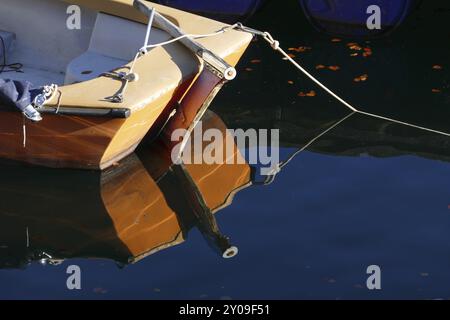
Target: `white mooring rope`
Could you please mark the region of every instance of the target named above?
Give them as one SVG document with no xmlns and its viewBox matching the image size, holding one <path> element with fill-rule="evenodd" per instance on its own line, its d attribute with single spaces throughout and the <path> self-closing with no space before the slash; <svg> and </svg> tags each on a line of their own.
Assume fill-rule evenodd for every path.
<svg viewBox="0 0 450 320">
<path fill-rule="evenodd" d="M 250 33 L 254 35 L 263 37 L 264 40 L 268 42 L 273 49 L 281 54 L 288 61 L 315 83 L 325 91 L 353 112 L 372 117 L 411 127 L 417 129 L 450 137 L 450 133 L 432 129 L 402 121 L 387 117 L 359 110 L 343 99 L 322 83 L 304 68 L 280 47 L 280 42 L 274 39 L 270 33 L 261 31 L 243 26 L 240 22 L 233 25 L 227 26 L 215 32 L 206 34 L 185 34 L 179 37 L 167 41 L 148 45 L 149 36 L 152 28 L 153 20 L 153 13 L 149 20 L 145 44 L 138 52 L 132 62 L 129 73 L 132 74 L 136 63 L 139 58 L 147 53 L 148 49 L 164 46 L 181 40 L 185 38 L 197 39 L 217 36 L 231 30 L 238 30 Z M 123 91 L 126 91 L 128 84 L 126 80 Z"/>
<path fill-rule="evenodd" d="M 131 65 L 130 69 L 130 73 L 132 73 L 134 69 L 136 63 L 139 58 L 147 53 L 149 49 L 165 46 L 179 41 L 186 38 L 197 39 L 212 37 L 219 35 L 231 30 L 235 30 L 239 28 L 240 24 L 237 23 L 233 25 L 227 26 L 217 31 L 211 33 L 205 34 L 186 34 L 166 41 L 153 44 L 148 44 L 148 38 L 147 36 L 143 47 L 139 49 L 134 58 Z M 147 32 L 149 35 L 152 26 L 149 23 L 149 27 Z"/>
<path fill-rule="evenodd" d="M 131 64 L 128 74 L 133 74 L 137 62 L 140 57 L 148 53 L 149 50 L 154 48 L 161 47 L 174 43 L 186 38 L 197 39 L 212 37 L 222 34 L 228 31 L 237 29 L 241 26 L 240 22 L 233 25 L 226 26 L 219 30 L 211 33 L 203 34 L 184 34 L 180 36 L 166 41 L 153 44 L 148 44 L 153 26 L 154 17 L 155 13 L 154 8 L 150 16 L 145 39 L 144 46 L 139 49 L 134 58 Z M 124 95 L 128 88 L 129 80 L 125 80 L 125 83 L 122 90 L 121 89 L 121 94 Z"/>
<path fill-rule="evenodd" d="M 205 34 L 185 34 L 176 38 L 167 41 L 154 44 L 146 45 L 142 48 L 141 49 L 141 50 L 154 48 L 157 47 L 165 46 L 181 40 L 185 38 L 198 39 L 212 37 L 222 34 L 230 30 L 234 30 L 238 28 L 239 24 L 235 24 L 233 25 L 227 26 L 217 31 L 211 33 Z"/>
<path fill-rule="evenodd" d="M 280 47 L 280 43 L 272 37 L 270 33 L 264 31 L 263 37 L 271 46 L 275 51 L 277 51 L 283 55 L 285 59 L 292 63 L 293 65 L 324 90 L 341 103 L 353 112 L 372 117 L 384 120 L 418 129 L 450 137 L 450 133 L 445 132 L 436 130 L 413 124 L 401 121 L 391 118 L 359 110 L 343 99 L 336 94 L 317 79 L 305 69 L 290 56 Z"/>
<path fill-rule="evenodd" d="M 26 120 L 25 116 L 22 117 L 23 121 L 22 128 L 23 139 L 22 144 L 23 142 L 23 148 L 26 148 L 27 140 L 27 135 L 26 124 Z"/>
</svg>

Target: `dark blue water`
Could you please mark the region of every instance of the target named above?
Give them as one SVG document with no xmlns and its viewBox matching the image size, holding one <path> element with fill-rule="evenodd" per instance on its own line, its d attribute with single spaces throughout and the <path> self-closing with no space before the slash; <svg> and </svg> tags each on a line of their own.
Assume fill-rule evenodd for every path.
<svg viewBox="0 0 450 320">
<path fill-rule="evenodd" d="M 58 266 L 42 265 L 36 262 L 22 269 L 12 268 L 0 271 L 0 299 L 56 298 L 119 299 L 380 299 L 450 299 L 450 140 L 445 137 L 362 116 L 354 116 L 326 135 L 290 162 L 269 186 L 251 186 L 237 193 L 232 204 L 217 213 L 217 223 L 239 248 L 239 255 L 231 260 L 223 260 L 207 244 L 198 229 L 193 226 L 185 243 L 158 252 L 134 264 L 119 269 L 116 254 L 100 247 L 90 255 L 111 258 L 99 260 L 72 258 Z M 448 116 L 450 110 L 448 29 L 441 29 L 448 11 L 426 7 L 411 17 L 405 26 L 389 37 L 370 41 L 374 53 L 370 60 L 355 60 L 350 56 L 345 43 L 364 40 L 345 39 L 339 44 L 330 41 L 332 36 L 316 33 L 303 19 L 294 20 L 299 11 L 267 7 L 249 23 L 259 27 L 265 26 L 281 36 L 285 47 L 311 46 L 310 52 L 296 54 L 298 60 L 351 102 L 369 111 L 441 130 L 450 131 Z M 226 88 L 212 105 L 216 114 L 230 128 L 280 128 L 284 156 L 290 154 L 347 113 L 346 109 L 331 99 L 264 47 L 261 42 L 256 42 L 241 63 L 241 78 Z M 104 211 L 94 194 L 101 185 L 95 173 L 55 173 L 46 169 L 27 169 L 24 182 L 2 183 L 3 204 L 2 219 L 14 219 L 24 233 L 21 223 L 37 212 L 57 214 L 70 220 L 78 211 L 96 215 Z M 82 290 L 69 291 L 66 286 L 68 265 L 80 265 L 82 272 Z M 368 291 L 366 268 L 371 265 L 380 265 L 382 290 Z M 44 177 L 51 177 L 42 195 L 21 198 L 12 189 L 20 189 L 21 183 L 35 191 Z M 321 73 L 314 68 L 317 64 L 340 65 L 341 71 Z M 353 77 L 364 73 L 370 76 L 365 84 L 354 84 Z M 317 91 L 316 97 L 298 97 L 298 91 Z M 270 15 L 293 21 L 287 25 L 278 25 Z M 2 169 L 9 182 L 15 177 L 6 167 Z M 14 206 L 14 195 L 23 200 L 20 205 Z M 440 72 L 431 69 L 437 64 L 444 66 Z M 50 201 L 59 201 L 60 207 L 53 206 Z M 432 93 L 438 86 L 442 92 Z M 262 63 L 251 63 L 258 58 Z"/>
</svg>

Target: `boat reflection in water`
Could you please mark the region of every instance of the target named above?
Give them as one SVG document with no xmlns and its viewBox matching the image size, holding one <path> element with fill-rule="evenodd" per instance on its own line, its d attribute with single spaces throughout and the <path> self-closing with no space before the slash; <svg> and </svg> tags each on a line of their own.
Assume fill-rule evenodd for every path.
<svg viewBox="0 0 450 320">
<path fill-rule="evenodd" d="M 211 246 L 225 258 L 231 258 L 239 252 L 221 232 L 214 214 L 231 204 L 236 193 L 249 186 L 259 184 L 253 170 L 236 147 L 232 156 L 236 158 L 233 164 L 187 164 L 173 165 L 166 141 L 158 140 L 150 146 L 145 146 L 113 168 L 102 173 L 9 166 L 0 166 L 0 193 L 0 268 L 22 268 L 34 261 L 57 264 L 66 259 L 77 258 L 96 258 L 113 260 L 123 265 L 137 262 L 150 255 L 183 242 L 191 229 L 197 227 Z M 309 152 L 341 156 L 353 156 L 368 155 L 379 157 L 414 155 L 432 159 L 450 161 L 450 138 L 364 116 L 354 115 L 341 122 L 346 115 L 338 112 L 299 107 L 287 107 L 270 113 L 266 110 L 246 108 L 245 115 L 238 109 L 228 108 L 220 112 L 221 117 L 210 111 L 205 114 L 202 123 L 202 130 L 219 129 L 224 137 L 222 147 L 226 149 L 231 133 L 226 129 L 249 128 L 263 129 L 280 128 L 281 149 L 303 150 L 306 144 Z M 193 145 L 187 144 L 194 158 L 197 151 Z M 264 119 L 258 117 L 263 112 Z"/>
<path fill-rule="evenodd" d="M 148 147 L 143 148 L 113 168 L 102 173 L 81 171 L 64 171 L 51 169 L 4 166 L 0 167 L 1 182 L 0 221 L 0 268 L 21 268 L 34 261 L 55 264 L 69 258 L 97 258 L 112 259 L 123 265 L 134 263 L 149 255 L 183 242 L 192 228 L 197 227 L 211 246 L 226 258 L 234 257 L 238 251 L 220 231 L 213 214 L 232 203 L 235 193 L 251 184 L 251 170 L 244 160 L 242 164 L 199 164 L 173 165 L 164 143 L 159 141 Z M 203 121 L 203 130 L 213 127 L 226 133 L 226 129 L 220 118 L 210 111 Z M 237 149 L 234 156 L 241 157 Z"/>
</svg>

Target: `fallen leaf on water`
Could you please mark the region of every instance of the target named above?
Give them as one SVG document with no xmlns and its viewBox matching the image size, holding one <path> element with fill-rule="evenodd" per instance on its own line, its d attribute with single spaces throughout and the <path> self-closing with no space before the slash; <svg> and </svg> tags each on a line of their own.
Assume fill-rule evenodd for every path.
<svg viewBox="0 0 450 320">
<path fill-rule="evenodd" d="M 367 57 L 372 55 L 373 53 L 372 49 L 368 47 L 364 48 L 364 50 L 363 57 Z"/>
<path fill-rule="evenodd" d="M 347 47 L 348 45 L 349 49 L 359 51 L 363 50 L 363 48 L 357 43 L 347 43 Z"/>
<path fill-rule="evenodd" d="M 433 88 L 432 91 L 434 93 L 441 93 L 441 90 L 439 89 Z"/>
<path fill-rule="evenodd" d="M 360 76 L 353 79 L 355 80 L 352 81 L 357 82 L 363 82 L 367 80 L 368 79 L 368 75 L 366 74 L 364 74 Z"/>
<path fill-rule="evenodd" d="M 257 64 L 261 63 L 261 60 L 259 59 L 254 59 L 250 61 L 252 64 Z"/>
<path fill-rule="evenodd" d="M 349 49 L 353 50 L 357 50 L 359 51 L 363 49 L 362 46 L 361 47 L 358 43 L 354 42 L 349 42 L 351 43 L 347 43 L 347 47 L 349 47 Z"/>
<path fill-rule="evenodd" d="M 333 71 L 337 71 L 341 69 L 340 68 L 339 66 L 329 66 L 328 69 Z"/>
<path fill-rule="evenodd" d="M 318 70 L 327 68 L 323 65 L 317 65 L 316 68 Z"/>
<path fill-rule="evenodd" d="M 335 42 L 340 42 L 343 41 L 339 38 L 334 38 L 330 41 L 337 43 Z"/>
<path fill-rule="evenodd" d="M 250 72 L 254 70 L 251 68 L 245 68 L 245 71 Z"/>
<path fill-rule="evenodd" d="M 290 80 L 286 82 L 289 84 L 292 85 L 294 84 L 294 81 Z"/>
<path fill-rule="evenodd" d="M 363 48 L 357 45 L 353 46 L 350 47 L 351 50 L 359 51 L 363 50 L 361 49 Z"/>
<path fill-rule="evenodd" d="M 298 95 L 298 96 L 303 97 L 312 97 L 316 96 L 316 92 L 313 90 L 310 91 L 306 93 L 304 92 L 300 92 Z"/>
<path fill-rule="evenodd" d="M 359 53 L 354 53 L 350 54 L 350 56 L 354 57 L 359 55 Z"/>
<path fill-rule="evenodd" d="M 311 47 L 301 46 L 297 48 L 292 47 L 287 50 L 292 51 L 294 51 L 298 53 L 305 52 L 312 49 Z"/>
<path fill-rule="evenodd" d="M 433 65 L 432 69 L 433 68 L 435 70 L 439 70 L 443 69 L 441 65 Z"/>
</svg>

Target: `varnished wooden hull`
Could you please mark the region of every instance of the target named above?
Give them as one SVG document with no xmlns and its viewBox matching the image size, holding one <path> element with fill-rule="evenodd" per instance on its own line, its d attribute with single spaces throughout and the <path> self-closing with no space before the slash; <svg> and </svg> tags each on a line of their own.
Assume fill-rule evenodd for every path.
<svg viewBox="0 0 450 320">
<path fill-rule="evenodd" d="M 188 128 L 202 107 L 208 107 L 213 97 L 212 92 L 219 89 L 222 81 L 206 69 L 193 82 L 189 81 L 179 86 L 171 98 L 167 97 L 158 106 L 153 105 L 133 113 L 129 118 L 123 119 L 118 118 L 57 115 L 45 115 L 43 120 L 37 124 L 25 119 L 19 112 L 0 112 L 0 158 L 17 161 L 29 164 L 57 168 L 76 168 L 81 169 L 104 170 L 132 153 L 143 139 L 153 140 L 165 124 L 170 113 L 176 107 L 178 111 L 164 130 L 165 140 L 170 143 L 170 135 L 172 131 L 181 128 Z M 177 108 L 179 101 L 184 94 L 182 101 Z"/>
<path fill-rule="evenodd" d="M 193 199 L 184 196 L 179 177 L 174 172 L 170 157 L 163 141 L 148 147 L 143 147 L 116 166 L 102 172 L 67 170 L 60 171 L 41 168 L 23 168 L 19 166 L 0 166 L 0 191 L 3 195 L 0 204 L 0 268 L 20 268 L 32 261 L 51 256 L 50 262 L 60 259 L 81 258 L 98 258 L 111 259 L 124 264 L 136 262 L 149 255 L 183 242 L 191 229 L 202 224 L 194 213 L 191 206 Z M 251 169 L 246 163 L 236 164 L 185 165 L 186 173 L 192 177 L 193 187 L 198 189 L 201 197 L 211 212 L 215 213 L 232 202 L 234 195 L 240 190 L 251 185 Z M 215 128 L 225 133 L 226 128 L 220 118 L 210 113 L 204 123 L 204 129 Z M 236 147 L 234 156 L 242 157 Z M 28 234 L 28 246 L 24 241 Z M 22 201 L 25 194 L 27 201 Z"/>
<path fill-rule="evenodd" d="M 96 117 L 80 117 L 53 115 L 45 116 L 43 121 L 39 123 L 33 123 L 24 119 L 20 113 L 14 112 L 2 112 L 0 118 L 0 157 L 32 164 L 62 168 L 67 167 L 93 169 L 101 169 L 104 152 L 125 120 L 121 119 L 111 119 Z"/>
<path fill-rule="evenodd" d="M 170 112 L 184 99 L 188 99 L 190 110 L 183 108 L 184 113 L 198 112 L 204 101 L 204 95 L 216 87 L 209 81 L 203 81 L 204 77 L 199 76 L 203 70 L 200 59 L 178 42 L 169 46 L 155 48 L 135 62 L 134 72 L 139 75 L 139 80 L 128 84 L 123 103 L 114 103 L 107 99 L 122 87 L 122 81 L 102 76 L 90 80 L 73 83 L 59 87 L 59 93 L 47 102 L 46 107 L 62 110 L 76 109 L 83 110 L 129 110 L 129 117 L 115 118 L 108 116 L 94 116 L 54 114 L 43 114 L 43 120 L 37 124 L 27 120 L 18 112 L 0 111 L 0 158 L 49 167 L 104 170 L 133 152 L 145 136 L 155 136 L 167 121 Z M 143 14 L 134 8 L 132 0 L 67 0 L 66 2 L 79 5 L 100 15 L 94 28 L 98 30 L 93 34 L 105 36 L 101 31 L 102 23 L 119 19 L 123 25 L 134 24 L 134 28 L 145 31 L 145 25 L 140 24 L 148 21 Z M 234 67 L 250 44 L 251 36 L 241 32 L 231 31 L 219 37 L 197 40 Z M 198 33 L 223 28 L 224 24 L 199 17 L 194 22 L 193 15 L 154 4 L 156 9 L 171 20 L 175 21 L 180 28 L 189 33 Z M 60 1 L 38 0 L 35 8 L 52 8 L 55 3 L 55 12 L 59 12 Z M 14 31 L 14 21 L 4 20 L 5 27 L 9 27 Z M 10 7 L 20 6 L 20 3 L 3 0 Z M 164 31 L 154 29 L 152 35 L 163 36 Z M 131 62 L 117 70 L 127 71 Z M 19 41 L 29 33 L 18 36 Z M 89 48 L 87 53 L 92 54 Z"/>
</svg>

